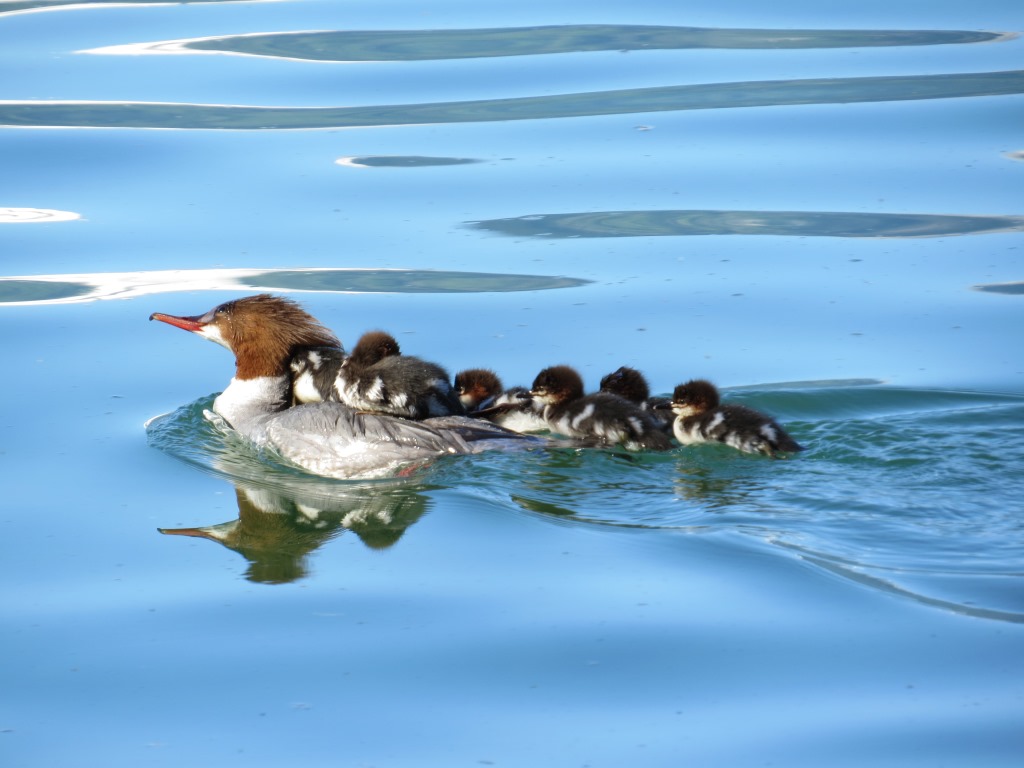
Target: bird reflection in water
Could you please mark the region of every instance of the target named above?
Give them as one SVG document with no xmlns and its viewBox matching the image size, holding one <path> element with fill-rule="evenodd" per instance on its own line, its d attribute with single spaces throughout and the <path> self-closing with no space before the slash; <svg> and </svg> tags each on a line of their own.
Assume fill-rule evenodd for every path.
<svg viewBox="0 0 1024 768">
<path fill-rule="evenodd" d="M 295 582 L 308 574 L 307 556 L 330 540 L 347 531 L 355 533 L 366 546 L 375 549 L 385 549 L 395 544 L 409 527 L 427 511 L 429 501 L 422 486 L 382 487 L 378 485 L 346 487 L 344 491 L 330 496 L 304 496 L 295 492 L 235 483 L 239 514 L 237 519 L 214 525 L 190 528 L 158 528 L 161 534 L 207 538 L 241 554 L 250 563 L 245 578 L 254 582 L 273 584 Z"/>
</svg>

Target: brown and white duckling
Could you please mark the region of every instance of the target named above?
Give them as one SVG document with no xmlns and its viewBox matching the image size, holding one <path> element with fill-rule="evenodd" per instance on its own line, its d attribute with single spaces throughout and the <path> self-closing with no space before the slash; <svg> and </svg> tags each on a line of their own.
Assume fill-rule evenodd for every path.
<svg viewBox="0 0 1024 768">
<path fill-rule="evenodd" d="M 681 444 L 686 445 L 707 442 L 720 442 L 747 453 L 759 453 L 774 457 L 779 452 L 797 452 L 803 449 L 774 419 L 746 406 L 735 404 L 721 404 L 719 390 L 707 380 L 692 380 L 676 387 L 670 404 L 663 408 L 670 408 L 676 415 L 673 425 L 673 434 Z"/>
<path fill-rule="evenodd" d="M 349 355 L 319 348 L 310 349 L 295 356 L 291 362 L 294 398 L 298 402 L 339 402 L 361 411 L 387 414 L 413 419 L 465 414 L 465 410 L 452 388 L 447 371 L 440 366 L 417 357 L 401 354 L 400 346 L 393 336 L 382 331 L 369 331 L 361 337 Z"/>
<path fill-rule="evenodd" d="M 535 400 L 543 405 L 543 416 L 551 432 L 578 439 L 595 441 L 605 445 L 621 445 L 629 450 L 669 450 L 673 445 L 651 415 L 624 398 L 605 392 L 586 395 L 580 374 L 569 366 L 554 366 L 542 370 L 533 382 L 530 393 Z"/>
<path fill-rule="evenodd" d="M 517 432 L 533 432 L 548 429 L 547 424 L 540 412 L 541 405 L 533 401 L 527 389 L 517 386 L 504 390 L 501 380 L 493 370 L 480 368 L 461 371 L 455 376 L 454 387 L 469 415 L 487 420 Z"/>
<path fill-rule="evenodd" d="M 651 397 L 650 388 L 645 376 L 637 369 L 626 366 L 622 366 L 615 371 L 604 376 L 600 382 L 600 391 L 618 395 L 636 404 L 643 410 L 651 414 L 665 432 L 671 433 L 674 417 L 667 407 L 671 400 L 661 397 Z"/>
</svg>

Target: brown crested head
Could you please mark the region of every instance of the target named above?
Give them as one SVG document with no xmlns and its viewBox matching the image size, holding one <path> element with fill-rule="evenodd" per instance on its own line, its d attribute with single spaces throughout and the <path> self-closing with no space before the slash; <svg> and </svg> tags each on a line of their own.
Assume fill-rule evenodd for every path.
<svg viewBox="0 0 1024 768">
<path fill-rule="evenodd" d="M 387 333 L 379 330 L 364 333 L 357 342 L 349 355 L 349 362 L 354 365 L 365 366 L 372 365 L 390 356 L 397 356 L 401 354 L 399 345 L 395 338 Z"/>
<path fill-rule="evenodd" d="M 600 384 L 600 390 L 617 395 L 635 403 L 642 403 L 650 397 L 649 385 L 641 372 L 631 367 L 623 366 L 602 378 Z"/>
<path fill-rule="evenodd" d="M 307 347 L 323 346 L 340 348 L 341 344 L 334 334 L 292 300 L 267 294 L 260 294 L 226 302 L 199 316 L 183 317 L 155 313 L 149 317 L 195 333 L 230 349 L 236 357 L 236 378 L 248 379 L 264 376 L 278 376 L 287 373 L 289 361 L 298 350 Z"/>
<path fill-rule="evenodd" d="M 457 374 L 454 379 L 454 388 L 463 404 L 468 408 L 472 408 L 503 391 L 503 386 L 501 380 L 493 370 L 482 369 L 468 369 Z"/>
<path fill-rule="evenodd" d="M 691 380 L 676 387 L 673 393 L 672 402 L 673 407 L 685 407 L 695 412 L 702 412 L 719 407 L 720 399 L 718 390 L 712 383 L 706 380 Z"/>
<path fill-rule="evenodd" d="M 551 403 L 560 403 L 574 400 L 583 396 L 584 392 L 583 380 L 577 371 L 569 366 L 561 365 L 547 368 L 541 371 L 534 380 L 529 393 L 538 399 Z"/>
</svg>

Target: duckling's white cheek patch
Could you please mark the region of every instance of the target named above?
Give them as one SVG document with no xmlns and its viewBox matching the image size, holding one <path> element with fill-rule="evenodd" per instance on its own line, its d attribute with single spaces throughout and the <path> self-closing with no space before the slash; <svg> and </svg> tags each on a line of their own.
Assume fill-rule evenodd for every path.
<svg viewBox="0 0 1024 768">
<path fill-rule="evenodd" d="M 229 345 L 222 335 L 218 326 L 213 324 L 209 324 L 202 327 L 197 333 L 199 335 L 230 350 L 230 346 Z"/>
</svg>

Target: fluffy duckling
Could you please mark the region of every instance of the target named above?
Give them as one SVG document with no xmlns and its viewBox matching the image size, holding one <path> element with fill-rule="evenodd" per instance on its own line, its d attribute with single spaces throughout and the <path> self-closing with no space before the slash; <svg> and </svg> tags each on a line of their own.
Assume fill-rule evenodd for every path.
<svg viewBox="0 0 1024 768">
<path fill-rule="evenodd" d="M 334 384 L 334 390 L 339 401 L 357 410 L 385 413 L 412 419 L 465 414 L 465 410 L 450 382 L 449 373 L 440 366 L 413 356 L 403 355 L 394 337 L 382 331 L 369 331 L 360 338 L 348 358 L 343 361 Z"/>
<path fill-rule="evenodd" d="M 540 405 L 534 402 L 525 388 L 516 386 L 505 390 L 499 377 L 490 369 L 469 369 L 457 373 L 454 382 L 454 387 L 469 415 L 487 420 L 517 432 L 533 432 L 547 429 L 547 424 L 539 412 Z"/>
<path fill-rule="evenodd" d="M 638 370 L 627 366 L 623 366 L 605 376 L 600 381 L 600 391 L 618 395 L 636 404 L 643 410 L 651 414 L 665 432 L 671 433 L 674 417 L 668 408 L 670 402 L 667 398 L 655 397 L 650 397 L 650 389 L 645 376 Z"/>
<path fill-rule="evenodd" d="M 465 370 L 457 373 L 454 379 L 454 387 L 459 398 L 466 410 L 470 414 L 489 408 L 494 405 L 497 398 L 503 391 L 502 382 L 496 373 L 489 369 L 478 368 Z"/>
<path fill-rule="evenodd" d="M 652 416 L 624 398 L 605 392 L 585 395 L 582 379 L 576 370 L 568 366 L 554 366 L 542 370 L 533 382 L 530 393 L 534 400 L 543 405 L 543 416 L 550 431 L 578 439 L 593 440 L 605 445 L 621 445 L 630 450 L 669 450 L 672 442 L 661 430 Z"/>
<path fill-rule="evenodd" d="M 768 416 L 748 407 L 736 404 L 721 404 L 719 390 L 707 380 L 692 380 L 675 388 L 671 403 L 663 408 L 670 408 L 676 415 L 673 425 L 673 434 L 681 444 L 686 445 L 707 442 L 721 442 L 746 453 L 761 453 L 773 457 L 782 452 L 796 452 L 804 449 L 774 420 Z"/>
<path fill-rule="evenodd" d="M 339 402 L 363 412 L 382 413 L 418 420 L 432 417 L 464 414 L 465 410 L 452 388 L 447 371 L 440 366 L 413 356 L 402 355 L 397 339 L 382 331 L 369 331 L 361 337 L 349 355 L 339 348 L 315 347 L 301 351 L 291 359 L 293 400 L 297 403 Z"/>
</svg>

